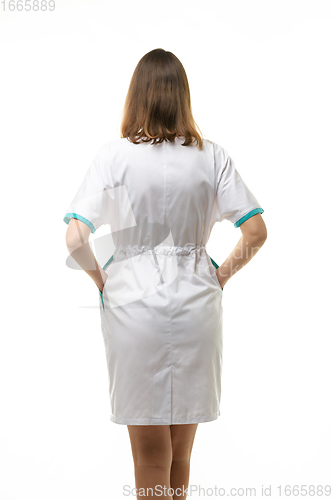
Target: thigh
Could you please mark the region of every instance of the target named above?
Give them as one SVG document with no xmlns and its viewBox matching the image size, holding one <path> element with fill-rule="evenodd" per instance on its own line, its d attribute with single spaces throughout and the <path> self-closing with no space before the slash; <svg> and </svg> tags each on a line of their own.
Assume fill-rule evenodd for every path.
<svg viewBox="0 0 333 500">
<path fill-rule="evenodd" d="M 130 439 L 134 462 L 142 461 L 149 462 L 170 462 L 172 459 L 172 451 L 170 425 L 127 425 Z"/>
<path fill-rule="evenodd" d="M 198 426 L 198 422 L 194 424 L 180 424 L 170 425 L 171 437 L 172 448 L 173 460 L 189 460 L 190 458 L 194 440 L 196 431 Z"/>
</svg>

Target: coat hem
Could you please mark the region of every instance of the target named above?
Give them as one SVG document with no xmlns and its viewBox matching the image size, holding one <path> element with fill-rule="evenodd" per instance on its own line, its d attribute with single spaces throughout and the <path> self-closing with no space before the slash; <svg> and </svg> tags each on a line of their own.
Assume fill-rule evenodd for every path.
<svg viewBox="0 0 333 500">
<path fill-rule="evenodd" d="M 130 419 L 116 416 L 111 414 L 110 418 L 111 422 L 123 425 L 172 425 L 183 424 L 202 423 L 212 421 L 217 419 L 220 415 L 220 409 L 214 413 L 209 415 L 188 417 L 181 418 L 176 418 L 170 421 L 170 418 L 144 418 Z"/>
</svg>

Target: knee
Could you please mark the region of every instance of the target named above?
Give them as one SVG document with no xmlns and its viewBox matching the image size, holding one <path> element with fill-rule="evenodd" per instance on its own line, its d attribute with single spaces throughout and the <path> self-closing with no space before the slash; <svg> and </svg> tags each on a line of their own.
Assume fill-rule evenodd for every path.
<svg viewBox="0 0 333 500">
<path fill-rule="evenodd" d="M 174 446 L 172 450 L 172 461 L 175 462 L 182 462 L 187 463 L 185 462 L 190 462 L 191 454 L 191 446 L 184 446 L 178 445 L 180 446 Z"/>
<path fill-rule="evenodd" d="M 172 463 L 183 463 L 185 465 L 190 463 L 190 458 L 189 456 L 185 456 L 181 454 L 179 455 L 177 454 L 172 456 Z"/>
<path fill-rule="evenodd" d="M 170 468 L 172 463 L 172 459 L 168 457 L 156 457 L 153 455 L 139 455 L 136 457 L 134 457 L 134 463 L 136 467 L 146 467 L 158 469 L 168 469 Z"/>
<path fill-rule="evenodd" d="M 151 467 L 155 468 L 160 469 L 170 468 L 172 461 L 172 455 L 171 450 L 164 447 L 152 448 L 148 447 L 142 447 L 133 454 L 133 458 L 135 466 L 146 467 Z"/>
</svg>

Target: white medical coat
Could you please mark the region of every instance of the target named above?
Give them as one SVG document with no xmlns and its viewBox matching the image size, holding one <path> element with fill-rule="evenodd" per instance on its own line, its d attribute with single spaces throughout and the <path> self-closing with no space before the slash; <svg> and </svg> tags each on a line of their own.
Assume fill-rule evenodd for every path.
<svg viewBox="0 0 333 500">
<path fill-rule="evenodd" d="M 93 233 L 103 225 L 109 225 L 111 234 L 106 245 L 109 257 L 104 267 L 108 276 L 99 300 L 101 319 L 109 378 L 109 394 L 111 406 L 111 421 L 120 424 L 151 425 L 182 424 L 206 422 L 217 419 L 220 414 L 222 359 L 222 301 L 223 291 L 215 274 L 216 263 L 207 254 L 206 247 L 213 225 L 227 218 L 236 228 L 250 217 L 264 211 L 241 177 L 227 151 L 217 143 L 204 139 L 204 147 L 200 152 L 196 145 L 182 146 L 183 138 L 176 138 L 174 142 L 132 144 L 126 137 L 109 141 L 103 145 L 92 162 L 77 193 L 63 218 L 66 223 L 73 217 L 85 222 Z"/>
</svg>

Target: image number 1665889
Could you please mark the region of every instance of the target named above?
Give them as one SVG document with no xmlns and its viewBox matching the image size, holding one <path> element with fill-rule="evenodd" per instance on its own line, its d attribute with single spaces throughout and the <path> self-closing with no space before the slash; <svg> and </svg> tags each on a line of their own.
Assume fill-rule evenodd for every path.
<svg viewBox="0 0 333 500">
<path fill-rule="evenodd" d="M 12 12 L 14 11 L 18 12 L 23 11 L 29 12 L 27 11 L 51 11 L 55 10 L 55 0 L 2 0 L 1 3 L 3 11 L 8 11 Z"/>
</svg>

